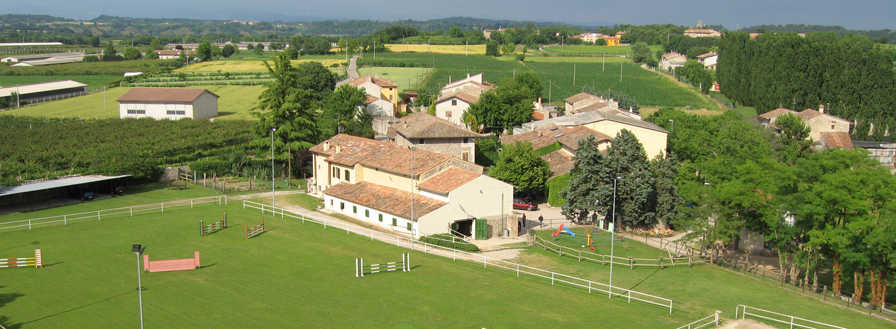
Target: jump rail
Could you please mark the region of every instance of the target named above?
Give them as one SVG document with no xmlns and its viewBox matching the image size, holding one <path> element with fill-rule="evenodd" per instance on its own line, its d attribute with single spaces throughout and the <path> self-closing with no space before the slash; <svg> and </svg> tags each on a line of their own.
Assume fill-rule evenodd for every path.
<svg viewBox="0 0 896 329">
<path fill-rule="evenodd" d="M 393 243 L 398 247 L 404 247 L 416 251 L 420 251 L 458 260 L 463 260 L 482 264 L 484 268 L 492 267 L 502 269 L 515 274 L 519 277 L 522 273 L 550 281 L 552 285 L 559 284 L 581 289 L 589 293 L 593 291 L 607 293 L 611 299 L 614 296 L 628 299 L 629 304 L 633 300 L 666 308 L 672 313 L 673 309 L 673 301 L 670 299 L 643 293 L 571 276 L 480 255 L 417 241 L 411 238 L 385 233 L 335 220 L 330 219 L 286 212 L 282 209 L 255 202 L 243 200 L 243 208 L 250 208 L 281 215 L 284 218 L 288 217 L 298 220 L 320 224 L 325 228 L 330 227 L 345 230 L 347 235 L 352 233 L 389 243 Z"/>
<path fill-rule="evenodd" d="M 605 265 L 611 262 L 616 265 L 628 267 L 632 269 L 636 267 L 658 267 L 663 268 L 666 266 L 680 266 L 687 265 L 689 268 L 692 264 L 691 257 L 676 257 L 672 258 L 664 257 L 660 257 L 656 259 L 634 258 L 606 255 L 584 251 L 569 247 L 564 247 L 544 239 L 536 235 L 535 238 L 535 244 L 542 247 L 545 250 L 550 250 L 557 253 L 561 257 L 565 255 L 572 257 L 576 257 L 580 262 L 583 260 L 602 263 L 600 264 Z"/>
<path fill-rule="evenodd" d="M 41 249 L 35 249 L 35 257 L 11 258 L 6 258 L 0 259 L 0 268 L 21 267 L 42 267 L 42 254 Z"/>
</svg>

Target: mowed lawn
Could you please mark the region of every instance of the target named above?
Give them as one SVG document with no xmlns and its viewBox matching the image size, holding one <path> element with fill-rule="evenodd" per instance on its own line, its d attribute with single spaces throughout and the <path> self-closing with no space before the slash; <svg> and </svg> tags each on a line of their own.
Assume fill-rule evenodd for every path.
<svg viewBox="0 0 896 329">
<path fill-rule="evenodd" d="M 239 203 L 232 200 L 228 206 L 208 205 L 135 215 L 26 231 L 0 233 L 0 252 L 7 257 L 28 257 L 37 247 L 43 250 L 45 268 L 2 268 L 3 326 L 17 328 L 69 328 L 78 327 L 117 328 L 138 326 L 137 257 L 129 250 L 134 243 L 143 244 L 151 260 L 189 258 L 199 250 L 203 267 L 197 270 L 142 274 L 144 319 L 147 327 L 166 328 L 232 328 L 249 327 L 370 328 L 391 327 L 504 328 L 543 327 L 590 328 L 598 324 L 609 327 L 670 327 L 690 321 L 698 315 L 683 310 L 669 315 L 667 309 L 605 297 L 551 284 L 547 281 L 528 277 L 516 278 L 512 273 L 412 251 L 410 272 L 374 274 L 359 278 L 354 277 L 354 259 L 362 256 L 367 264 L 399 260 L 404 249 L 338 230 L 296 220 L 275 218 L 255 210 L 243 210 Z M 202 238 L 199 233 L 199 220 L 216 221 L 226 212 L 229 228 Z M 259 224 L 264 217 L 268 232 L 246 241 L 245 226 Z"/>
<path fill-rule="evenodd" d="M 119 87 L 82 96 L 61 100 L 26 106 L 18 109 L 11 109 L 3 112 L 4 115 L 47 117 L 57 117 L 107 118 L 119 118 L 118 105 L 116 100 L 131 88 Z M 226 119 L 239 120 L 254 119 L 249 110 L 257 104 L 257 99 L 263 90 L 264 86 L 235 86 L 213 85 L 202 87 L 220 96 L 218 100 L 218 108 L 219 114 L 215 119 Z"/>
</svg>

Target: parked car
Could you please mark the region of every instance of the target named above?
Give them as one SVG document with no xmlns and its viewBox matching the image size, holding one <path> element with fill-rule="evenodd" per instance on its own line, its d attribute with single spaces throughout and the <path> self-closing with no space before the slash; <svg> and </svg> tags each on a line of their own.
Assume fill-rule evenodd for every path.
<svg viewBox="0 0 896 329">
<path fill-rule="evenodd" d="M 514 200 L 513 198 L 513 208 L 516 209 L 520 209 L 532 211 L 533 210 L 537 210 L 538 208 L 537 204 L 534 203 L 530 201 L 526 201 L 522 199 L 515 198 Z"/>
</svg>

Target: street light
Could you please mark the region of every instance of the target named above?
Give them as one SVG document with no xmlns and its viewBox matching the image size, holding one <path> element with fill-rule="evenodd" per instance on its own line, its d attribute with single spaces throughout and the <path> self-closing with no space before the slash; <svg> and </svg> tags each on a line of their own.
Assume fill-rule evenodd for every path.
<svg viewBox="0 0 896 329">
<path fill-rule="evenodd" d="M 140 257 L 143 253 L 147 247 L 142 247 L 141 244 L 132 244 L 132 250 L 135 254 L 137 259 L 138 286 L 139 311 L 140 317 L 140 328 L 143 329 L 144 326 L 143 321 L 142 295 L 141 271 L 140 266 Z"/>
<path fill-rule="evenodd" d="M 610 266 L 609 289 L 609 298 L 612 298 L 612 285 L 613 271 L 614 251 L 615 231 L 616 229 L 615 214 L 617 187 L 617 181 L 622 179 L 622 177 L 616 177 L 614 180 L 614 185 L 613 208 L 612 206 L 613 211 L 612 222 L 613 220 L 612 226 L 613 225 L 611 232 L 611 259 Z"/>
<path fill-rule="evenodd" d="M 276 128 L 271 128 L 271 143 L 272 173 L 272 208 L 275 207 L 275 188 L 274 167 L 274 133 L 276 130 Z"/>
</svg>

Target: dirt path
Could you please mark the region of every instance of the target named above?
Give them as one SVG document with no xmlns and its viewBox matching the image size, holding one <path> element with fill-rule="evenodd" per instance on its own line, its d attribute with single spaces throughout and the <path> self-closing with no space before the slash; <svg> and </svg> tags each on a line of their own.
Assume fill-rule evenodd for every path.
<svg viewBox="0 0 896 329">
<path fill-rule="evenodd" d="M 724 329 L 775 329 L 775 327 L 764 324 L 753 320 L 747 319 L 740 319 L 736 320 L 729 320 L 725 321 L 725 324 L 717 328 Z"/>
</svg>

